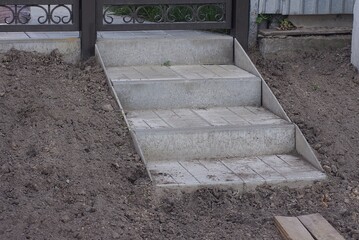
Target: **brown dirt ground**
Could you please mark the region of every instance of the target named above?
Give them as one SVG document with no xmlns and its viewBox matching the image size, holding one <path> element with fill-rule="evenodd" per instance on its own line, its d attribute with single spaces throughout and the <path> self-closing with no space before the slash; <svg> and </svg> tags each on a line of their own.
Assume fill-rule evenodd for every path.
<svg viewBox="0 0 359 240">
<path fill-rule="evenodd" d="M 205 189 L 189 194 L 156 197 L 141 160 L 135 152 L 129 134 L 122 117 L 107 89 L 104 73 L 94 61 L 73 65 L 64 63 L 56 52 L 48 56 L 12 50 L 0 59 L 0 239 L 175 239 L 280 239 L 273 223 L 273 215 L 292 216 L 319 212 L 348 239 L 359 239 L 359 88 L 359 75 L 349 63 L 350 53 L 349 48 L 338 51 L 328 52 L 297 53 L 272 59 L 263 59 L 256 54 L 251 55 L 291 118 L 298 124 L 316 151 L 329 176 L 329 181 L 299 190 L 284 188 L 259 187 L 255 193 L 239 194 L 235 192 Z"/>
</svg>

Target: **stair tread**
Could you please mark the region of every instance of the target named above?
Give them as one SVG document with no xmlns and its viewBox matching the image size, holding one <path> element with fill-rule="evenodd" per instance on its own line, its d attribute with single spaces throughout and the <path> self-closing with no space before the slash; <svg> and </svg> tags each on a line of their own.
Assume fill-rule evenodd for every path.
<svg viewBox="0 0 359 240">
<path fill-rule="evenodd" d="M 230 185 L 255 186 L 265 184 L 278 184 L 292 182 L 306 182 L 325 179 L 325 174 L 317 170 L 309 163 L 305 161 L 302 157 L 295 154 L 288 154 L 286 155 L 274 155 L 244 158 L 240 158 L 204 160 L 183 160 L 153 161 L 147 162 L 147 167 L 156 185 L 164 187 L 189 186 Z"/>
<path fill-rule="evenodd" d="M 192 109 L 188 108 L 163 110 L 154 110 L 130 111 L 126 113 L 127 119 L 131 128 L 135 130 L 182 129 L 189 128 L 189 129 L 198 128 L 230 127 L 264 125 L 275 125 L 288 124 L 288 121 L 284 120 L 262 107 L 244 106 L 246 107 L 225 107 Z"/>
<path fill-rule="evenodd" d="M 142 66 L 111 67 L 107 68 L 107 73 L 114 84 L 129 81 L 149 81 L 172 80 L 197 80 L 220 79 L 249 80 L 256 81 L 260 81 L 260 79 L 248 72 L 233 65 L 176 65 L 172 66 L 156 65 L 144 65 Z"/>
</svg>

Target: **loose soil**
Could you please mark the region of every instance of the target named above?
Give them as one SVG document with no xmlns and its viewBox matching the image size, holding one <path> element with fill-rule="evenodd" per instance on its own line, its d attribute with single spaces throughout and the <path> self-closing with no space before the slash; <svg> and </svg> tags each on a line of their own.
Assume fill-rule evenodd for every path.
<svg viewBox="0 0 359 240">
<path fill-rule="evenodd" d="M 255 193 L 239 194 L 237 192 L 205 189 L 180 195 L 157 196 L 150 182 L 140 158 L 134 151 L 129 133 L 114 100 L 109 94 L 103 70 L 92 60 L 74 65 L 64 63 L 56 51 L 47 56 L 38 54 L 21 52 L 13 50 L 0 58 L 0 239 L 185 239 L 280 239 L 273 222 L 273 215 L 293 216 L 320 212 L 346 239 L 359 239 L 359 75 L 350 64 L 350 49 L 331 52 L 298 53 L 265 60 L 254 53 L 252 57 L 293 121 L 299 125 L 310 143 L 316 149 L 318 156 L 329 176 L 329 181 L 298 190 L 262 186 Z"/>
</svg>

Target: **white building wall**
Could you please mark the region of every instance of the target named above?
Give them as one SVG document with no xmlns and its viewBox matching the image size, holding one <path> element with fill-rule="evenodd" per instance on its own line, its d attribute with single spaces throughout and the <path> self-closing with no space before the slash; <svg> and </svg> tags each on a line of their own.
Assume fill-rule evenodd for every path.
<svg viewBox="0 0 359 240">
<path fill-rule="evenodd" d="M 355 0 L 259 0 L 259 13 L 270 14 L 295 15 L 325 14 L 352 14 Z"/>
</svg>

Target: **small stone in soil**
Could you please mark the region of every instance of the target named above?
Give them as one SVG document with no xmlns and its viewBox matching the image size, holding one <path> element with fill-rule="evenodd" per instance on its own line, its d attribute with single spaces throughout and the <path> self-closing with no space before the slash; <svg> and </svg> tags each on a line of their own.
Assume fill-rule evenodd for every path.
<svg viewBox="0 0 359 240">
<path fill-rule="evenodd" d="M 68 215 L 64 215 L 61 217 L 61 221 L 64 223 L 69 222 L 71 220 L 69 216 Z"/>
<path fill-rule="evenodd" d="M 323 168 L 327 173 L 330 173 L 332 170 L 330 166 L 326 165 L 324 165 Z"/>
<path fill-rule="evenodd" d="M 106 104 L 102 106 L 102 109 L 108 112 L 113 111 L 114 110 L 111 104 Z"/>
</svg>

